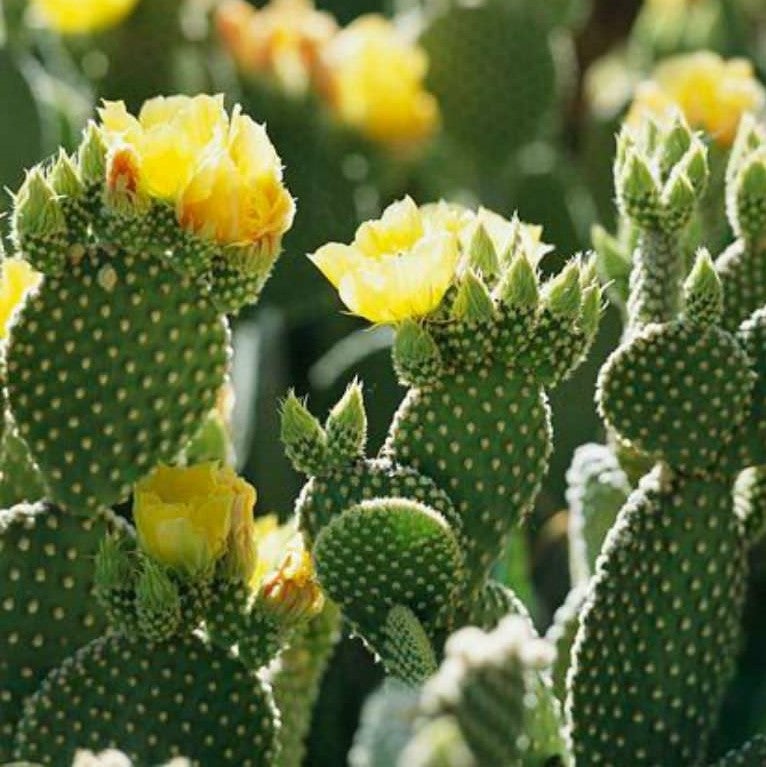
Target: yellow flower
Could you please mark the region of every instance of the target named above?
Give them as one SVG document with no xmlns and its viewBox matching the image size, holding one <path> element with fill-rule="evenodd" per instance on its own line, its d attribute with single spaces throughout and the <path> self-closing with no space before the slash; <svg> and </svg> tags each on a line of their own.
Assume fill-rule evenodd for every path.
<svg viewBox="0 0 766 767">
<path fill-rule="evenodd" d="M 304 94 L 319 75 L 321 49 L 337 32 L 337 23 L 331 14 L 316 9 L 312 0 L 274 0 L 258 10 L 244 0 L 226 0 L 219 7 L 216 14 L 218 32 L 239 67 L 247 72 L 272 78 L 289 93 Z"/>
<path fill-rule="evenodd" d="M 438 122 L 438 107 L 436 99 L 425 90 L 424 81 L 428 65 L 425 52 L 408 41 L 389 21 L 378 15 L 366 15 L 358 18 L 334 38 L 326 48 L 324 58 L 327 73 L 329 102 L 339 118 L 371 139 L 382 143 L 407 146 L 424 140 L 434 132 Z"/>
<path fill-rule="evenodd" d="M 242 578 L 249 580 L 255 568 L 255 557 L 252 514 L 256 498 L 255 489 L 240 478 L 228 467 L 219 468 L 216 463 L 203 463 L 190 467 L 158 467 L 135 486 L 133 513 L 140 545 L 144 552 L 158 562 L 192 576 L 208 575 L 216 562 L 227 554 L 237 567 Z"/>
<path fill-rule="evenodd" d="M 764 89 L 755 76 L 752 64 L 744 59 L 725 60 L 708 50 L 695 53 L 673 57 L 664 61 L 655 69 L 652 79 L 639 86 L 627 120 L 635 124 L 648 115 L 661 122 L 671 117 L 675 110 L 680 110 L 692 127 L 705 130 L 719 144 L 725 147 L 730 146 L 735 137 L 741 117 L 748 112 L 758 113 L 762 110 L 766 101 Z"/>
<path fill-rule="evenodd" d="M 283 184 L 281 161 L 264 128 L 235 108 L 230 118 L 226 113 L 222 96 L 199 95 L 193 98 L 184 96 L 159 97 L 146 102 L 137 117 L 129 114 L 122 102 L 106 102 L 100 112 L 102 131 L 110 151 L 107 172 L 107 184 L 118 178 L 124 186 L 128 154 L 135 158 L 131 172 L 136 195 L 162 200 L 175 206 L 178 221 L 184 228 L 224 245 L 255 245 L 272 253 L 278 250 L 282 235 L 291 227 L 294 214 L 294 202 Z M 114 161 L 122 162 L 115 175 Z"/>
<path fill-rule="evenodd" d="M 140 0 L 32 0 L 32 7 L 44 25 L 64 35 L 75 34 L 85 34 L 99 31 L 116 25 L 131 13 Z"/>
<path fill-rule="evenodd" d="M 0 340 L 6 337 L 14 315 L 21 305 L 28 292 L 33 289 L 39 284 L 41 277 L 26 261 L 19 259 L 5 259 L 0 267 Z"/>
<path fill-rule="evenodd" d="M 300 538 L 294 540 L 276 568 L 266 576 L 260 586 L 257 599 L 260 604 L 283 621 L 293 624 L 301 622 L 319 613 L 324 605 L 324 596 L 316 579 L 316 575 L 310 554 L 305 549 Z"/>
<path fill-rule="evenodd" d="M 408 197 L 387 207 L 380 220 L 367 222 L 361 225 L 351 245 L 329 243 L 309 257 L 338 290 L 341 299 L 352 312 L 375 323 L 392 323 L 426 315 L 436 308 L 453 280 L 459 256 L 458 234 L 437 223 L 442 220 L 426 207 L 425 213 Z"/>
<path fill-rule="evenodd" d="M 257 566 L 251 578 L 251 584 L 254 590 L 259 587 L 265 576 L 277 568 L 285 554 L 296 541 L 300 542 L 300 535 L 294 520 L 281 525 L 276 515 L 270 514 L 254 520 L 254 536 L 257 547 Z"/>
</svg>

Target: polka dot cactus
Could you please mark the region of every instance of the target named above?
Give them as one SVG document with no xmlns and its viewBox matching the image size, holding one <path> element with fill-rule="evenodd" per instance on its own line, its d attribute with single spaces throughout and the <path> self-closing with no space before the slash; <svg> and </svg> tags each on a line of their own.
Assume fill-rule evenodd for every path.
<svg viewBox="0 0 766 767">
<path fill-rule="evenodd" d="M 602 369 L 599 380 L 598 399 L 600 413 L 608 425 L 626 442 L 651 457 L 665 460 L 685 472 L 704 471 L 710 467 L 747 415 L 753 382 L 746 354 L 733 336 L 715 327 L 703 329 L 681 320 L 671 323 L 650 325 L 614 353 Z"/>
<path fill-rule="evenodd" d="M 569 521 L 568 532 L 570 569 L 573 583 L 580 584 L 587 582 L 595 568 L 595 563 L 607 533 L 613 524 L 621 507 L 627 499 L 631 489 L 629 480 L 613 451 L 605 445 L 590 443 L 577 448 L 567 474 L 567 500 L 569 508 Z"/>
<path fill-rule="evenodd" d="M 404 499 L 390 498 L 363 502 L 344 511 L 319 532 L 313 551 L 319 580 L 327 595 L 339 604 L 358 632 L 383 658 L 390 610 L 398 605 L 409 608 L 431 636 L 451 606 L 461 583 L 463 562 L 459 545 L 446 520 L 437 512 L 421 503 Z"/>
<path fill-rule="evenodd" d="M 607 540 L 581 616 L 568 679 L 567 709 L 576 761 L 605 765 L 682 765 L 699 763 L 704 756 L 707 739 L 716 721 L 721 698 L 733 672 L 741 635 L 741 616 L 747 570 L 747 544 L 743 528 L 732 511 L 730 487 L 724 482 L 672 476 L 659 468 L 647 475 L 622 510 Z"/>
<path fill-rule="evenodd" d="M 29 299 L 13 329 L 7 352 L 8 395 L 15 422 L 43 476 L 49 497 L 76 513 L 83 513 L 127 499 L 132 484 L 160 461 L 172 461 L 194 435 L 213 406 L 225 378 L 228 361 L 228 330 L 209 298 L 190 278 L 180 276 L 160 260 L 101 247 L 90 250 L 62 276 L 46 278 L 38 292 Z"/>
<path fill-rule="evenodd" d="M 62 760 L 71 760 L 78 748 L 85 747 L 98 751 L 116 746 L 137 764 L 157 764 L 182 754 L 194 765 L 216 764 L 258 767 L 271 764 L 276 752 L 276 713 L 269 688 L 235 659 L 193 637 L 155 644 L 111 633 L 83 647 L 49 675 L 36 694 L 27 701 L 15 738 L 14 756 L 48 765 L 62 764 Z"/>
<path fill-rule="evenodd" d="M 448 640 L 445 659 L 437 674 L 425 685 L 420 703 L 421 714 L 427 723 L 448 715 L 456 722 L 462 740 L 478 765 L 536 765 L 569 764 L 569 756 L 563 733 L 561 713 L 547 677 L 547 670 L 551 660 L 551 649 L 545 641 L 535 637 L 526 621 L 516 615 L 504 619 L 492 633 L 485 633 L 475 627 L 463 628 Z"/>
<path fill-rule="evenodd" d="M 35 505 L 22 504 L 0 512 L 0 635 L 3 646 L 0 656 L 0 760 L 5 761 L 11 758 L 10 746 L 13 730 L 21 713 L 22 700 L 34 692 L 46 674 L 82 645 L 97 637 L 107 626 L 105 615 L 93 597 L 93 561 L 103 536 L 118 524 L 115 518 L 100 514 L 85 518 L 74 517 L 49 504 L 40 503 Z"/>
</svg>

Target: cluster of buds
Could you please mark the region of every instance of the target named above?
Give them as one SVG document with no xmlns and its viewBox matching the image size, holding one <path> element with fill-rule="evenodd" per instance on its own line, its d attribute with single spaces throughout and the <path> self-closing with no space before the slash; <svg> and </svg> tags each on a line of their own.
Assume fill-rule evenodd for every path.
<svg viewBox="0 0 766 767">
<path fill-rule="evenodd" d="M 667 125 L 645 120 L 637 131 L 628 126 L 624 127 L 619 137 L 615 165 L 615 184 L 619 205 L 623 214 L 631 218 L 644 228 L 669 232 L 678 231 L 688 222 L 707 182 L 708 170 L 705 145 L 701 137 L 692 132 L 681 115 L 677 113 L 676 119 Z"/>
</svg>

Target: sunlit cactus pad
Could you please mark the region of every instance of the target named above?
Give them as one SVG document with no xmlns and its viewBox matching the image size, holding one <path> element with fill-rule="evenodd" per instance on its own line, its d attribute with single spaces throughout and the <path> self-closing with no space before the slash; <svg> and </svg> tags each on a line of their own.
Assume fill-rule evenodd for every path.
<svg viewBox="0 0 766 767">
<path fill-rule="evenodd" d="M 88 513 L 98 506 L 125 499 L 132 483 L 159 461 L 174 460 L 214 405 L 228 362 L 228 331 L 210 299 L 191 278 L 179 275 L 159 259 L 107 248 L 90 251 L 61 277 L 47 277 L 37 293 L 31 297 L 14 327 L 8 351 L 8 392 L 19 431 L 42 470 L 50 497 L 76 513 Z"/>
<path fill-rule="evenodd" d="M 78 748 L 86 747 L 97 751 L 116 746 L 138 764 L 153 766 L 178 755 L 187 757 L 196 765 L 233 765 L 255 767 L 270 764 L 275 752 L 276 720 L 270 693 L 263 683 L 236 660 L 192 637 L 158 645 L 117 635 L 109 635 L 84 647 L 55 670 L 26 704 L 14 745 L 16 757 L 55 766 L 71 759 Z"/>
</svg>

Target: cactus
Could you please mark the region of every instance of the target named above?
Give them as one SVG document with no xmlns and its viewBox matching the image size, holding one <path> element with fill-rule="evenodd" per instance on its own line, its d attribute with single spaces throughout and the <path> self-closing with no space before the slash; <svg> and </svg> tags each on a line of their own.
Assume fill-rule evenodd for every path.
<svg viewBox="0 0 766 767">
<path fill-rule="evenodd" d="M 262 128 L 237 111 L 228 117 L 220 98 L 176 99 L 149 101 L 135 119 L 119 104 L 105 104 L 100 124 L 90 123 L 74 156 L 63 153 L 30 171 L 14 199 L 13 240 L 16 251 L 43 274 L 22 307 L 8 310 L 10 331 L 3 347 L 7 379 L 1 460 L 3 493 L 10 498 L 45 498 L 44 504 L 16 506 L 0 514 L 0 552 L 5 650 L 0 668 L 2 755 L 47 764 L 70 763 L 79 748 L 104 749 L 118 746 L 136 763 L 155 764 L 182 754 L 196 763 L 265 764 L 276 758 L 279 719 L 269 685 L 256 674 L 281 651 L 289 635 L 320 609 L 322 601 L 303 553 L 292 548 L 272 573 L 256 575 L 255 490 L 216 460 L 229 458 L 224 414 L 213 410 L 227 376 L 230 353 L 226 313 L 256 299 L 279 252 L 280 238 L 292 219 L 293 202 L 281 184 L 281 165 Z M 201 140 L 204 144 L 183 156 L 173 147 L 177 178 L 163 164 L 153 176 L 152 151 L 163 151 L 163 122 L 174 121 L 175 141 Z M 198 174 L 206 143 L 224 162 L 214 186 L 205 187 Z M 131 496 L 135 530 L 108 509 Z M 231 219 L 231 188 L 244 207 Z M 208 118 L 210 135 L 199 134 L 200 116 Z M 190 466 L 166 466 L 175 461 L 192 461 Z M 228 187 L 224 205 L 215 195 Z"/>
<path fill-rule="evenodd" d="M 656 765 L 683 767 L 705 764 L 761 764 L 764 740 L 760 736 L 717 761 L 711 741 L 724 697 L 733 678 L 743 637 L 743 610 L 749 570 L 748 555 L 763 533 L 763 295 L 759 278 L 763 217 L 759 190 L 763 137 L 749 120 L 743 120 L 727 174 L 727 210 L 738 239 L 715 264 L 706 250 L 700 250 L 691 268 L 686 261 L 684 234 L 704 189 L 707 162 L 698 139 L 680 118 L 667 125 L 646 124 L 638 133 L 627 127 L 619 138 L 616 165 L 617 200 L 637 237 L 627 303 L 628 323 L 621 343 L 601 368 L 596 401 L 609 433 L 609 446 L 588 445 L 578 452 L 569 477 L 574 520 L 570 532 L 577 584 L 558 613 L 543 645 L 522 617 L 507 618 L 489 635 L 465 628 L 446 641 L 445 661 L 425 685 L 421 700 L 422 720 L 398 763 L 447 767 L 497 764 Z M 472 527 L 464 517 L 462 536 L 472 536 Z M 650 470 L 636 482 L 636 471 L 649 464 Z M 416 336 L 420 348 L 433 350 Z"/>
<path fill-rule="evenodd" d="M 495 0 L 466 4 L 451 0 L 447 4 L 431 3 L 421 41 L 429 56 L 428 85 L 439 100 L 446 133 L 484 166 L 508 158 L 526 143 L 540 137 L 555 105 L 556 93 L 556 69 L 546 24 L 528 4 Z"/>
<path fill-rule="evenodd" d="M 22 504 L 0 512 L 0 566 L 2 570 L 0 594 L 0 635 L 3 639 L 3 650 L 0 665 L 0 760 L 9 760 L 12 735 L 21 713 L 22 701 L 37 689 L 46 674 L 81 646 L 98 637 L 106 627 L 106 618 L 93 598 L 94 590 L 92 564 L 103 535 L 121 525 L 111 513 L 84 518 L 71 515 L 47 503 L 31 505 Z"/>
<path fill-rule="evenodd" d="M 550 648 L 544 641 L 534 636 L 527 622 L 520 617 L 507 617 L 492 633 L 486 634 L 475 628 L 464 628 L 452 636 L 447 643 L 446 658 L 440 670 L 427 684 L 421 696 L 420 709 L 424 723 L 441 722 L 460 734 L 456 742 L 468 751 L 475 765 L 510 764 L 522 766 L 568 764 L 561 711 L 545 672 L 551 663 Z M 430 735 L 420 745 L 417 734 L 400 759 L 399 764 L 453 764 L 447 761 L 427 760 L 417 751 L 434 751 L 434 743 L 426 723 L 424 731 Z"/>
<path fill-rule="evenodd" d="M 366 422 L 359 383 L 352 384 L 323 426 L 293 394 L 283 404 L 282 434 L 287 453 L 297 469 L 311 475 L 297 503 L 301 526 L 311 545 L 320 583 L 391 672 L 417 684 L 439 658 L 445 629 L 476 621 L 490 630 L 507 611 L 524 612 L 511 593 L 488 580 L 489 570 L 504 548 L 505 537 L 530 509 L 546 467 L 551 445 L 551 427 L 545 391 L 567 375 L 585 355 L 596 329 L 601 299 L 589 264 L 576 258 L 557 277 L 540 286 L 536 264 L 544 249 L 534 228 L 484 212 L 477 215 L 446 206 L 416 208 L 409 199 L 390 207 L 380 222 L 364 225 L 383 228 L 398 215 L 433 218 L 440 237 L 450 237 L 444 222 L 453 216 L 467 220 L 459 257 L 466 265 L 461 275 L 443 274 L 442 299 L 429 293 L 433 306 L 425 320 L 398 320 L 392 360 L 401 382 L 411 388 L 395 416 L 380 458 L 364 459 Z M 360 310 L 370 319 L 395 310 L 373 291 L 367 299 L 359 288 Z M 332 278 L 338 253 L 320 250 L 312 258 Z M 419 298 L 400 297 L 403 313 Z M 396 646 L 409 648 L 407 663 Z"/>
</svg>

